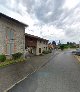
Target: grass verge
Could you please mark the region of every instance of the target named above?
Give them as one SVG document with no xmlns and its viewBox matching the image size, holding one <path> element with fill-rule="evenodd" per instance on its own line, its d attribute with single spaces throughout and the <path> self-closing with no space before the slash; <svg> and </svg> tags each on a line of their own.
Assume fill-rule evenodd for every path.
<svg viewBox="0 0 80 92">
<path fill-rule="evenodd" d="M 19 59 L 13 60 L 7 59 L 6 61 L 2 62 L 0 62 L 0 67 L 4 67 L 8 65 L 13 64 L 20 62 L 24 62 L 28 59 L 20 58 Z"/>
<path fill-rule="evenodd" d="M 75 57 L 79 62 L 80 64 L 80 56 L 74 55 Z"/>
</svg>

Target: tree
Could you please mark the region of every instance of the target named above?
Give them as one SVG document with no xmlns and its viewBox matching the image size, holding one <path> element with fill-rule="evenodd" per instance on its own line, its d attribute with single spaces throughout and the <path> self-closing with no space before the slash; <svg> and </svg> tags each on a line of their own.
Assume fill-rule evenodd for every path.
<svg viewBox="0 0 80 92">
<path fill-rule="evenodd" d="M 54 41 L 53 40 L 52 45 L 56 45 L 56 42 Z"/>
<path fill-rule="evenodd" d="M 60 45 L 60 49 L 63 50 L 64 50 L 64 45 Z"/>
<path fill-rule="evenodd" d="M 68 45 L 71 43 L 67 42 L 67 46 Z"/>
</svg>

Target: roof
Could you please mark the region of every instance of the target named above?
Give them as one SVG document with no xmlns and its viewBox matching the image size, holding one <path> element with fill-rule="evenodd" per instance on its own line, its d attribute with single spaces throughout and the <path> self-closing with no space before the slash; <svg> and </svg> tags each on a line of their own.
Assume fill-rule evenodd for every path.
<svg viewBox="0 0 80 92">
<path fill-rule="evenodd" d="M 6 15 L 0 12 L 0 18 L 3 17 L 4 17 L 15 22 L 20 24 L 26 27 L 28 27 L 28 25 L 21 22 L 17 20 Z"/>
<path fill-rule="evenodd" d="M 50 41 L 49 40 L 36 36 L 29 34 L 25 33 L 25 36 L 33 37 L 34 38 L 46 41 Z"/>
</svg>

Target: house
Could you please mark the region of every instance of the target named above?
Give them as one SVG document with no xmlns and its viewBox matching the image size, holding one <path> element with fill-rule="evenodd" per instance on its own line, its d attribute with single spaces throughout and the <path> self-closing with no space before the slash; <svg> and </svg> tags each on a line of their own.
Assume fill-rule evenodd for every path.
<svg viewBox="0 0 80 92">
<path fill-rule="evenodd" d="M 48 47 L 49 50 L 53 50 L 54 48 L 54 46 L 50 43 L 49 42 Z"/>
<path fill-rule="evenodd" d="M 29 49 L 29 50 L 32 54 L 37 55 L 42 54 L 43 50 L 48 50 L 48 40 L 41 38 L 40 37 L 29 34 L 25 33 L 25 49 Z"/>
<path fill-rule="evenodd" d="M 20 22 L 19 21 L 12 18 L 4 14 L 0 13 L 0 54 L 10 55 L 14 53 L 20 52 L 24 52 L 25 48 L 25 27 L 29 26 L 25 24 Z"/>
</svg>

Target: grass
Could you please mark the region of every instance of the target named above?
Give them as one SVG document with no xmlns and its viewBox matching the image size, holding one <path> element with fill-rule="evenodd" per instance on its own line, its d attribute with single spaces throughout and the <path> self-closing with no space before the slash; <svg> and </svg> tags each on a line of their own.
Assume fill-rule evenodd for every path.
<svg viewBox="0 0 80 92">
<path fill-rule="evenodd" d="M 20 62 L 25 62 L 27 60 L 23 58 L 21 58 L 14 60 L 8 59 L 3 62 L 0 62 L 0 67 L 4 67 L 8 65 L 13 64 Z"/>
<path fill-rule="evenodd" d="M 79 64 L 80 62 L 80 56 L 74 55 L 78 61 Z"/>
</svg>

